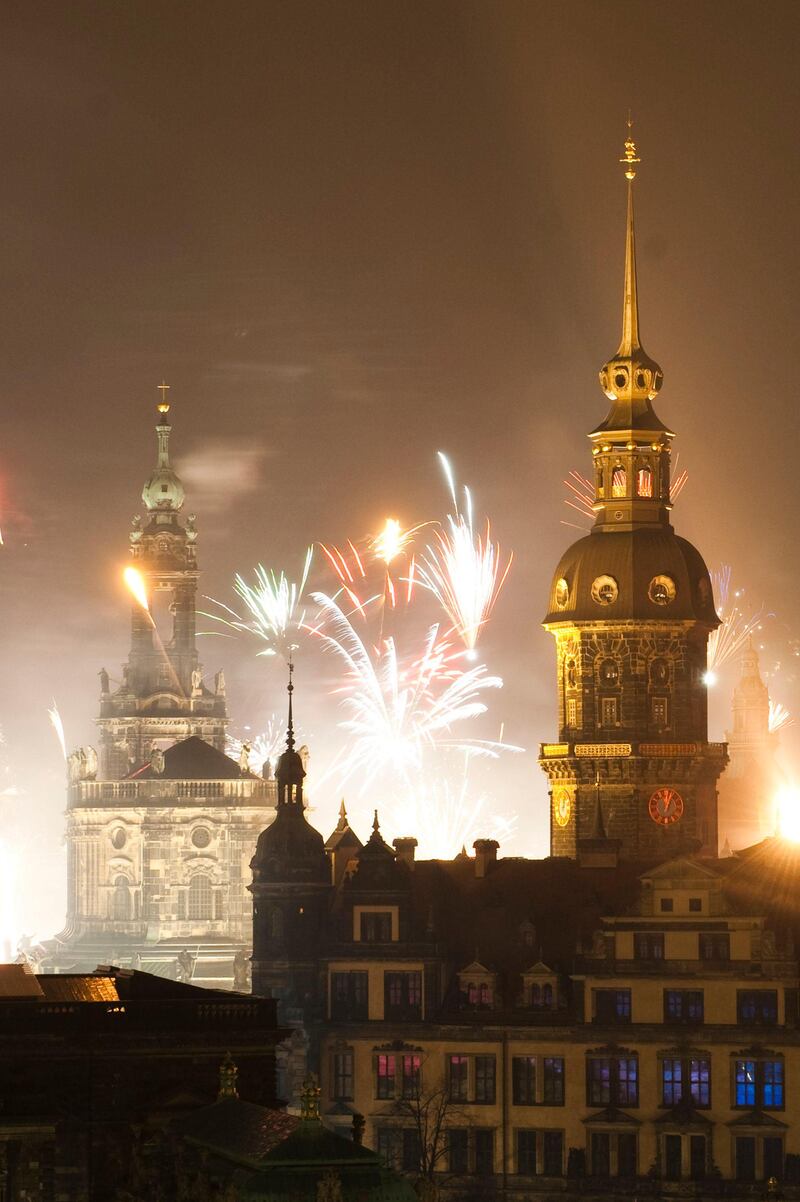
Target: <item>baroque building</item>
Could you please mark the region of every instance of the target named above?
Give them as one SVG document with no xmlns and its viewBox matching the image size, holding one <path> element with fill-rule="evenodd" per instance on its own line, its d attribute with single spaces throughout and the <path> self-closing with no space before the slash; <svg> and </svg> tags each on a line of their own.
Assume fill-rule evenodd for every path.
<svg viewBox="0 0 800 1202">
<path fill-rule="evenodd" d="M 206 684 L 196 645 L 197 532 L 193 515 L 183 522 L 184 488 L 170 461 L 169 440 L 171 429 L 164 385 L 158 410 L 156 467 L 142 489 L 146 519 L 135 518 L 130 536 L 132 601 L 130 650 L 116 689 L 105 669 L 100 672 L 100 760 L 92 748 L 82 748 L 70 755 L 67 818 L 67 923 L 48 949 L 50 967 L 90 969 L 101 963 L 132 966 L 217 987 L 247 988 L 252 926 L 248 865 L 259 832 L 275 813 L 276 785 L 224 754 L 227 706 L 223 673 L 217 671 L 211 688 Z"/>
<path fill-rule="evenodd" d="M 415 837 L 384 841 L 377 818 L 363 843 L 343 813 L 327 841 L 306 820 L 302 762 L 294 749 L 290 704 L 289 740 L 278 766 L 278 808 L 274 823 L 260 835 L 253 862 L 253 989 L 276 998 L 281 1021 L 303 1029 L 307 1062 L 320 1075 L 322 1119 L 343 1135 L 363 1115 L 366 1141 L 393 1165 L 422 1180 L 423 1198 L 442 1190 L 525 1201 L 536 1195 L 752 1198 L 759 1192 L 800 1198 L 800 1041 L 796 893 L 800 879 L 799 851 L 776 837 L 728 858 L 717 859 L 717 780 L 727 761 L 726 746 L 707 742 L 705 675 L 707 637 L 718 623 L 708 573 L 699 552 L 672 529 L 669 469 L 672 436 L 653 409 L 662 371 L 641 347 L 638 324 L 632 184 L 638 159 L 630 138 L 625 149 L 628 202 L 622 343 L 600 375 L 611 411 L 593 433 L 596 520 L 592 532 L 567 551 L 555 573 L 545 625 L 557 638 L 559 743 L 542 745 L 541 761 L 551 783 L 551 855 L 546 859 L 498 858 L 498 842 L 481 838 L 452 860 L 417 860 Z"/>
<path fill-rule="evenodd" d="M 675 533 L 670 521 L 670 460 L 673 435 L 652 407 L 662 383 L 662 369 L 641 347 L 635 249 L 633 184 L 639 159 L 630 136 L 622 159 L 628 184 L 622 336 L 619 348 L 600 370 L 601 387 L 612 404 L 606 417 L 591 433 L 596 518 L 591 533 L 567 549 L 554 574 L 544 626 L 556 639 L 559 741 L 541 745 L 540 762 L 550 785 L 552 855 L 576 857 L 581 840 L 592 835 L 599 817 L 627 857 L 669 856 L 690 845 L 717 854 L 716 782 L 726 763 L 725 746 L 707 741 L 706 647 L 709 634 L 718 624 L 708 570 L 698 550 Z"/>
</svg>

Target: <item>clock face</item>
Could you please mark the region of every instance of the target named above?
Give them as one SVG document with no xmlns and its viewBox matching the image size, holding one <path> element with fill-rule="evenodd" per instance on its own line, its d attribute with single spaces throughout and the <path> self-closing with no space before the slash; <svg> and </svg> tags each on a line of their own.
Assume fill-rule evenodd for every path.
<svg viewBox="0 0 800 1202">
<path fill-rule="evenodd" d="M 555 791 L 553 801 L 555 822 L 561 827 L 565 827 L 569 822 L 571 814 L 571 801 L 569 793 L 566 789 L 560 789 Z"/>
<path fill-rule="evenodd" d="M 682 817 L 684 810 L 684 801 L 677 791 L 669 787 L 664 787 L 654 792 L 649 801 L 649 814 L 653 821 L 660 825 L 666 826 L 675 823 Z"/>
</svg>

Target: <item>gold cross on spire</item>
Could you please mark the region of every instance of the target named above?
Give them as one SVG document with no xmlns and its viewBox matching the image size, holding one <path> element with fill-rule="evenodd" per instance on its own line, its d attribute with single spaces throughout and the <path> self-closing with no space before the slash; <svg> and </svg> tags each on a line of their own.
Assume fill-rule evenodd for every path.
<svg viewBox="0 0 800 1202">
<path fill-rule="evenodd" d="M 161 393 L 161 400 L 158 405 L 158 411 L 163 414 L 169 413 L 170 405 L 166 398 L 166 393 L 169 391 L 170 387 L 162 378 L 162 383 L 156 387 Z"/>
<path fill-rule="evenodd" d="M 629 109 L 627 122 L 628 134 L 624 146 L 625 146 L 624 157 L 618 161 L 626 167 L 625 176 L 628 181 L 633 181 L 636 175 L 636 164 L 640 163 L 640 159 L 636 153 L 636 146 L 632 134 L 633 121 Z"/>
</svg>

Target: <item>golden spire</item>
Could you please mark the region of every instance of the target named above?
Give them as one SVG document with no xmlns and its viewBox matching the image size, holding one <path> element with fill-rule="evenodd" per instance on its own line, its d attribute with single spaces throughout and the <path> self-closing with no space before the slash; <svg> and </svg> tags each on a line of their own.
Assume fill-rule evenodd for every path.
<svg viewBox="0 0 800 1202">
<path fill-rule="evenodd" d="M 157 386 L 159 391 L 161 392 L 161 401 L 159 402 L 157 407 L 160 414 L 165 415 L 169 412 L 170 405 L 166 398 L 166 393 L 169 391 L 170 387 L 162 378 L 162 383 Z"/>
<path fill-rule="evenodd" d="M 636 175 L 636 166 L 641 160 L 637 157 L 635 143 L 632 136 L 632 120 L 629 111 L 628 122 L 628 136 L 625 142 L 624 157 L 618 161 L 625 166 L 625 177 L 628 183 L 626 244 L 625 275 L 623 308 L 622 339 L 616 355 L 621 356 L 631 356 L 633 351 L 640 348 L 639 334 L 638 305 L 635 248 L 633 193 L 633 181 Z"/>
</svg>

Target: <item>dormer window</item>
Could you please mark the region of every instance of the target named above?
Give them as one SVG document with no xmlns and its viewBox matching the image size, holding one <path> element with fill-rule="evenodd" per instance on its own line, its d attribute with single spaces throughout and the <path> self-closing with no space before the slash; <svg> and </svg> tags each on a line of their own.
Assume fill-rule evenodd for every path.
<svg viewBox="0 0 800 1202">
<path fill-rule="evenodd" d="M 496 974 L 476 961 L 458 973 L 458 982 L 462 1008 L 487 1010 L 493 1008 L 495 1002 L 496 980 Z"/>
<path fill-rule="evenodd" d="M 556 1009 L 558 1002 L 558 986 L 557 975 L 543 962 L 539 961 L 523 974 L 523 998 L 525 1006 L 535 1011 L 546 1012 Z"/>
</svg>

